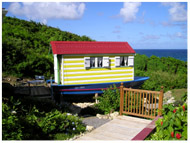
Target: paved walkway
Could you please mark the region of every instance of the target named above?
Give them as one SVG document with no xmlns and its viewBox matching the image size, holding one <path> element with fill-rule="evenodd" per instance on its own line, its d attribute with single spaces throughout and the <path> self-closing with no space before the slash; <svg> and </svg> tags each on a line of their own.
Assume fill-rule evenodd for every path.
<svg viewBox="0 0 190 143">
<path fill-rule="evenodd" d="M 152 120 L 143 119 L 135 117 L 125 116 L 118 116 L 118 117 L 103 125 L 89 133 L 88 133 L 81 137 L 75 140 L 75 141 L 80 140 L 78 141 L 85 140 L 130 140 L 134 137 L 150 123 L 151 123 Z"/>
</svg>

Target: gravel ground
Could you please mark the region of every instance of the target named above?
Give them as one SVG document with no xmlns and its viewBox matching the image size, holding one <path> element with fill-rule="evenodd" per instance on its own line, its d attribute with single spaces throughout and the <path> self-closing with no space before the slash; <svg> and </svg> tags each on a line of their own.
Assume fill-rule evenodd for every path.
<svg viewBox="0 0 190 143">
<path fill-rule="evenodd" d="M 98 117 L 92 116 L 94 117 L 87 117 L 83 119 L 83 123 L 87 125 L 92 126 L 95 128 L 99 127 L 104 124 L 112 120 L 108 119 L 99 119 Z"/>
</svg>

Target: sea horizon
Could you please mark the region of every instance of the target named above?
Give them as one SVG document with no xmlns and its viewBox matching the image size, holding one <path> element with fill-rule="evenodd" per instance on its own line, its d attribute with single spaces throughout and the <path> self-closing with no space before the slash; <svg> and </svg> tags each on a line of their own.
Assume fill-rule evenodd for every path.
<svg viewBox="0 0 190 143">
<path fill-rule="evenodd" d="M 134 49 L 137 54 L 140 54 L 145 55 L 149 57 L 152 57 L 150 56 L 154 55 L 161 58 L 162 57 L 173 57 L 173 58 L 181 60 L 187 62 L 187 50 L 189 49 Z"/>
<path fill-rule="evenodd" d="M 181 49 L 133 49 L 136 50 L 188 50 L 188 47 L 187 49 L 183 49 L 179 48 Z"/>
</svg>

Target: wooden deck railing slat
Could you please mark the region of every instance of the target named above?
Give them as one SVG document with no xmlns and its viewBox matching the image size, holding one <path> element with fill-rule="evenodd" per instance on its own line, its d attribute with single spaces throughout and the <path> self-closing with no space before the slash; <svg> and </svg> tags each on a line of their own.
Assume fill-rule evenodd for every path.
<svg viewBox="0 0 190 143">
<path fill-rule="evenodd" d="M 153 113 L 153 105 L 154 103 L 153 102 L 154 94 L 152 94 L 152 98 L 151 111 L 151 116 Z"/>
<path fill-rule="evenodd" d="M 139 92 L 140 96 L 140 104 L 139 111 L 139 115 L 141 112 L 141 92 Z"/>
<path fill-rule="evenodd" d="M 156 116 L 156 104 L 157 94 L 155 94 L 155 105 L 154 112 L 154 116 Z"/>
<path fill-rule="evenodd" d="M 149 94 L 149 104 L 148 115 L 151 115 L 149 114 L 150 110 L 150 98 L 151 94 Z"/>
<path fill-rule="evenodd" d="M 143 115 L 144 105 L 144 91 L 143 94 L 143 99 L 142 106 L 143 104 L 142 109 L 142 113 Z"/>
<path fill-rule="evenodd" d="M 126 92 L 125 96 L 126 94 L 125 101 L 126 103 L 127 101 L 127 92 L 129 91 L 126 91 Z M 125 111 L 127 111 L 127 104 L 125 104 Z"/>
<path fill-rule="evenodd" d="M 147 109 L 147 101 L 148 103 L 147 98 L 147 91 L 146 94 L 146 104 L 145 109 L 146 107 Z M 145 110 L 145 116 L 147 112 L 146 113 L 146 109 Z"/>
<path fill-rule="evenodd" d="M 129 113 L 129 109 L 130 99 L 130 92 L 128 90 L 128 111 Z"/>
</svg>

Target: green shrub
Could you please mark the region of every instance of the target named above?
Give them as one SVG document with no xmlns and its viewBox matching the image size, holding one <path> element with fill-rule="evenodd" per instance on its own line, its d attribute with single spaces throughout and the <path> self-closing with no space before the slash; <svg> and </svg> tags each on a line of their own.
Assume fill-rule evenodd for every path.
<svg viewBox="0 0 190 143">
<path fill-rule="evenodd" d="M 39 125 L 42 129 L 44 133 L 54 135 L 60 133 L 68 134 L 69 135 L 80 134 L 80 133 L 85 131 L 85 127 L 82 123 L 81 119 L 79 117 L 71 115 L 67 113 L 61 113 L 60 111 L 56 110 L 48 113 L 47 112 L 45 117 L 40 119 L 38 123 Z M 67 135 L 66 137 L 68 138 Z"/>
<path fill-rule="evenodd" d="M 187 98 L 187 92 L 184 92 L 186 93 L 182 95 L 182 101 L 186 102 Z"/>
<path fill-rule="evenodd" d="M 97 104 L 96 105 L 97 108 L 106 114 L 111 112 L 114 111 L 119 111 L 120 103 L 120 92 L 118 88 L 114 85 L 112 86 L 114 87 L 110 86 L 111 87 L 105 90 L 103 90 L 103 95 L 98 97 L 99 103 Z"/>
<path fill-rule="evenodd" d="M 158 119 L 156 122 L 156 132 L 150 135 L 147 139 L 148 140 L 187 140 L 187 104 L 181 105 L 179 107 L 175 107 L 171 104 L 169 105 L 164 105 L 163 108 L 163 119 Z"/>
<path fill-rule="evenodd" d="M 58 139 L 67 139 L 72 137 L 75 135 L 85 131 L 85 126 L 82 122 L 80 118 L 78 116 L 74 116 L 68 113 L 62 113 L 62 112 L 55 109 L 49 112 L 44 112 L 42 109 L 39 111 L 34 104 L 33 106 L 29 105 L 28 107 L 20 102 L 19 100 L 15 100 L 11 96 L 10 100 L 5 103 L 3 101 L 2 108 L 3 113 L 2 124 L 2 134 L 3 140 L 37 140 Z"/>
<path fill-rule="evenodd" d="M 17 110 L 16 112 L 16 110 L 12 110 L 7 104 L 3 103 L 2 104 L 2 139 L 5 140 L 21 140 L 22 138 L 22 128 L 19 122 L 19 118 L 16 115 Z"/>
<path fill-rule="evenodd" d="M 169 91 L 167 90 L 174 89 L 187 88 L 187 62 L 181 61 L 177 59 L 175 59 L 171 57 L 165 57 L 159 58 L 155 56 L 154 55 L 149 58 L 147 56 L 143 55 L 136 54 L 135 59 L 135 63 L 134 68 L 135 76 L 146 76 L 151 77 L 146 81 L 145 81 L 143 85 L 141 87 L 142 89 L 151 90 L 159 90 L 161 86 L 164 86 L 164 91 Z"/>
</svg>

